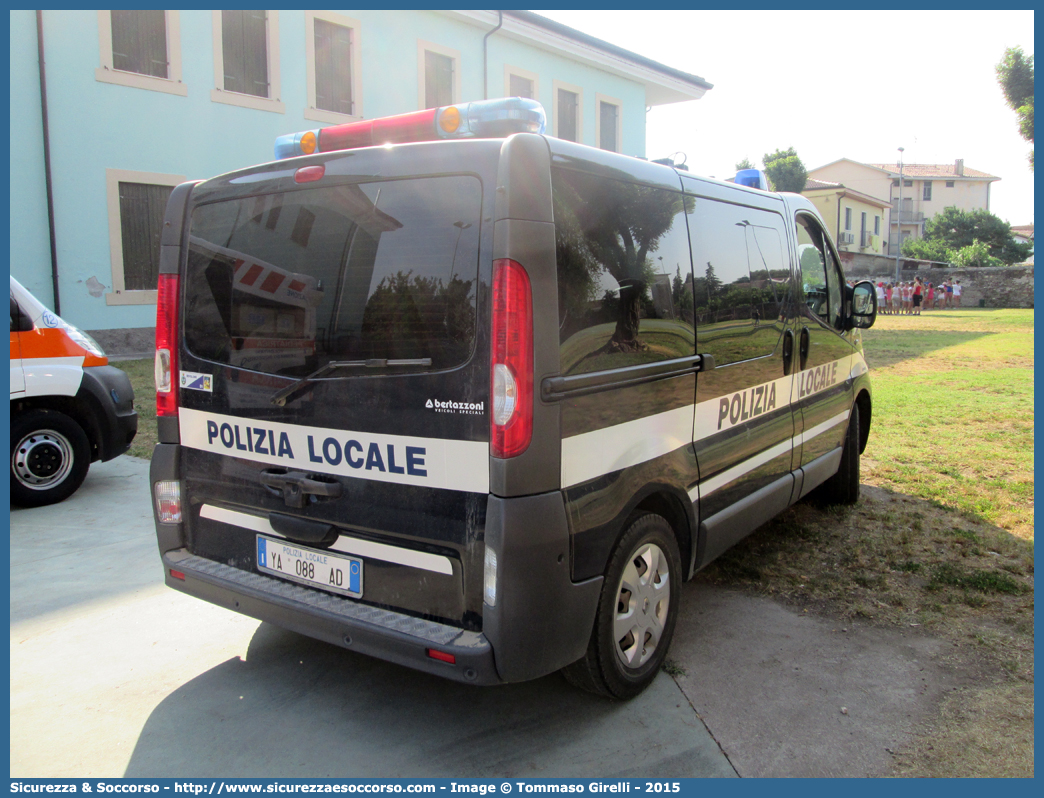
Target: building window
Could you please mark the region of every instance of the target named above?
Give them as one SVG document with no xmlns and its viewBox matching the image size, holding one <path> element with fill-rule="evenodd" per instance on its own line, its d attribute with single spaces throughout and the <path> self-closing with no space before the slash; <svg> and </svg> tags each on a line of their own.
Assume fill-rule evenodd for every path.
<svg viewBox="0 0 1044 798">
<path fill-rule="evenodd" d="M 306 66 L 308 89 L 308 105 L 304 113 L 305 118 L 323 122 L 338 123 L 362 118 L 360 71 L 360 47 L 359 38 L 361 26 L 358 21 L 337 13 L 322 11 L 306 11 Z"/>
<path fill-rule="evenodd" d="M 223 88 L 227 91 L 267 98 L 269 93 L 267 42 L 267 16 L 265 11 L 239 10 L 223 10 L 222 16 Z"/>
<path fill-rule="evenodd" d="M 185 180 L 184 176 L 111 169 L 106 169 L 106 180 L 112 274 L 112 291 L 105 296 L 108 305 L 155 304 L 159 264 L 160 238 L 167 201 L 174 187 Z"/>
<path fill-rule="evenodd" d="M 535 100 L 539 100 L 538 91 L 538 77 L 535 73 L 505 64 L 505 96 L 512 97 L 521 97 Z"/>
<path fill-rule="evenodd" d="M 904 179 L 903 184 L 904 187 L 908 188 L 913 186 L 913 182 L 912 180 Z"/>
<path fill-rule="evenodd" d="M 955 181 L 946 181 L 945 183 L 945 187 L 948 188 L 954 188 L 955 186 Z"/>
<path fill-rule="evenodd" d="M 892 180 L 892 186 L 895 188 L 899 187 L 899 179 L 897 178 Z"/>
<path fill-rule="evenodd" d="M 845 231 L 852 231 L 852 212 L 851 208 L 845 207 Z"/>
<path fill-rule="evenodd" d="M 924 201 L 930 201 L 932 198 L 932 181 L 924 181 L 923 186 L 923 197 L 922 197 Z"/>
<path fill-rule="evenodd" d="M 97 12 L 99 39 L 100 66 L 96 70 L 96 81 L 187 96 L 187 91 L 181 79 L 180 36 L 179 16 L 177 11 L 148 10 L 106 10 Z"/>
<path fill-rule="evenodd" d="M 599 111 L 597 136 L 599 143 L 599 148 L 614 152 L 620 152 L 621 128 L 621 106 L 620 101 L 600 95 L 596 95 Z"/>
<path fill-rule="evenodd" d="M 161 10 L 111 10 L 111 16 L 113 68 L 121 71 L 138 73 L 163 78 L 168 77 L 165 13 Z"/>
<path fill-rule="evenodd" d="M 460 55 L 458 51 L 427 42 L 418 41 L 419 78 L 419 102 L 421 108 L 434 108 L 452 104 L 458 101 L 460 97 Z"/>
<path fill-rule="evenodd" d="M 212 12 L 213 19 L 215 87 L 211 94 L 212 101 L 280 113 L 286 113 L 280 98 L 278 21 L 278 11 L 225 10 Z"/>
<path fill-rule="evenodd" d="M 880 235 L 880 224 L 881 218 L 879 215 L 875 215 L 874 230 L 874 236 Z"/>
<path fill-rule="evenodd" d="M 582 89 L 577 86 L 566 84 L 556 80 L 554 84 L 554 135 L 560 139 L 577 142 L 582 142 Z"/>
</svg>

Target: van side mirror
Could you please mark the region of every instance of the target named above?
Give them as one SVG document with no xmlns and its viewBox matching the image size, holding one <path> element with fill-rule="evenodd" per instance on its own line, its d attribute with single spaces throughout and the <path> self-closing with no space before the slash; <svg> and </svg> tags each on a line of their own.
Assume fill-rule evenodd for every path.
<svg viewBox="0 0 1044 798">
<path fill-rule="evenodd" d="M 850 303 L 851 313 L 846 324 L 847 329 L 859 328 L 863 329 L 870 328 L 875 322 L 877 310 L 877 295 L 876 288 L 871 281 L 861 281 L 851 288 Z"/>
</svg>

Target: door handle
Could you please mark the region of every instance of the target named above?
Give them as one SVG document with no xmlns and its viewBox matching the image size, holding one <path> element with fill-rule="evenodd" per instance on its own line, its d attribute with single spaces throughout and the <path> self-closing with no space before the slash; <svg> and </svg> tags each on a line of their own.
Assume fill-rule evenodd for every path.
<svg viewBox="0 0 1044 798">
<path fill-rule="evenodd" d="M 807 327 L 803 327 L 800 334 L 799 351 L 799 356 L 800 360 L 799 365 L 800 371 L 805 369 L 809 353 L 810 345 L 810 335 Z"/>
<path fill-rule="evenodd" d="M 290 507 L 300 509 L 304 507 L 306 495 L 315 495 L 335 498 L 340 496 L 342 491 L 341 483 L 332 481 L 328 482 L 303 472 L 287 471 L 281 470 L 265 470 L 260 472 L 259 480 L 262 485 L 280 491 L 286 504 Z"/>
<path fill-rule="evenodd" d="M 783 362 L 783 368 L 785 376 L 790 374 L 792 370 L 793 360 L 794 338 L 792 330 L 788 330 L 784 331 L 782 352 Z"/>
</svg>

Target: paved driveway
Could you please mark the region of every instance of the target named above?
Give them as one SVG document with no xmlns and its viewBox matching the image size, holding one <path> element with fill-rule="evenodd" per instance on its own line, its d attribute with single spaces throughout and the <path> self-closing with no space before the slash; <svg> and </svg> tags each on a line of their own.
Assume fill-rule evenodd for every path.
<svg viewBox="0 0 1044 798">
<path fill-rule="evenodd" d="M 674 680 L 664 674 L 637 700 L 623 705 L 578 692 L 557 675 L 526 684 L 492 688 L 472 688 L 357 655 L 212 606 L 163 587 L 147 487 L 148 462 L 125 457 L 94 465 L 81 491 L 54 507 L 11 511 L 11 776 L 273 776 L 459 776 L 732 776 L 736 774 Z"/>
<path fill-rule="evenodd" d="M 11 775 L 16 776 L 273 776 L 505 776 L 857 776 L 889 774 L 892 754 L 934 710 L 944 693 L 973 679 L 948 643 L 913 633 L 817 618 L 775 602 L 695 581 L 683 587 L 682 611 L 670 657 L 682 669 L 674 679 L 662 672 L 649 690 L 630 703 L 611 702 L 574 690 L 558 674 L 523 685 L 475 689 L 348 652 L 209 605 L 164 587 L 154 539 L 145 461 L 125 457 L 93 467 L 81 491 L 59 506 L 11 512 Z"/>
</svg>

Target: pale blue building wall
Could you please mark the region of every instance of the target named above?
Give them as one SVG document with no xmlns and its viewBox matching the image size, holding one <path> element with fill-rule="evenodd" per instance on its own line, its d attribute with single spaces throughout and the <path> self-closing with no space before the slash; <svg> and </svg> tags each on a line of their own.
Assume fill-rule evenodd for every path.
<svg viewBox="0 0 1044 798">
<path fill-rule="evenodd" d="M 11 11 L 11 41 L 10 64 L 11 93 L 10 140 L 10 218 L 11 234 L 9 249 L 11 271 L 22 284 L 45 303 L 53 306 L 44 170 L 44 162 L 35 19 L 34 11 Z"/>
<path fill-rule="evenodd" d="M 180 11 L 182 77 L 187 97 L 96 81 L 94 72 L 100 63 L 97 11 L 44 11 L 44 31 L 61 313 L 67 320 L 89 331 L 154 327 L 155 305 L 107 305 L 104 296 L 95 296 L 87 289 L 92 277 L 111 291 L 112 277 L 105 175 L 107 168 L 184 175 L 189 179 L 204 178 L 271 159 L 274 140 L 280 134 L 321 126 L 303 116 L 307 101 L 304 11 L 279 12 L 279 91 L 286 113 L 254 110 L 211 101 L 214 80 L 212 12 Z M 462 101 L 482 99 L 482 39 L 487 30 L 431 11 L 341 11 L 360 22 L 362 103 L 366 119 L 418 110 L 418 38 L 460 51 Z M 45 199 L 35 19 L 33 11 L 12 11 L 11 16 L 11 272 L 47 304 L 53 301 Z M 504 63 L 538 73 L 540 98 L 551 118 L 554 79 L 583 87 L 583 141 L 596 146 L 596 92 L 622 101 L 622 149 L 627 154 L 645 156 L 645 87 L 640 83 L 494 33 L 489 40 L 489 97 L 504 96 Z"/>
</svg>

